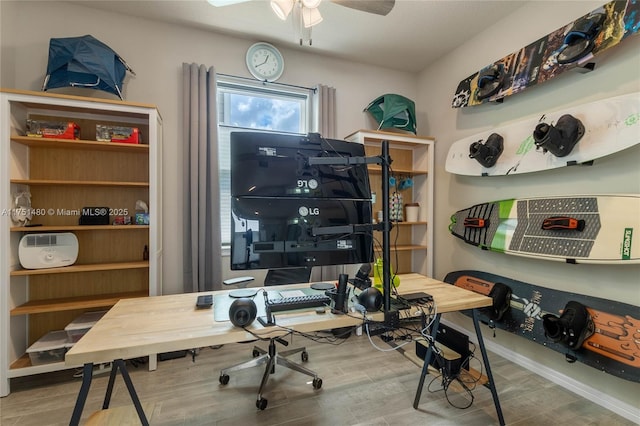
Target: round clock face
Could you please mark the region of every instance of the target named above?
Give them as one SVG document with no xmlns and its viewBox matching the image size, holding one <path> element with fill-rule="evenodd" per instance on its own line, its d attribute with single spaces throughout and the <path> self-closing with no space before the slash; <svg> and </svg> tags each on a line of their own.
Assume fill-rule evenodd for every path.
<svg viewBox="0 0 640 426">
<path fill-rule="evenodd" d="M 246 64 L 251 74 L 257 79 L 265 81 L 275 81 L 281 76 L 284 70 L 284 63 L 283 56 L 276 47 L 267 43 L 262 42 L 252 45 L 248 50 L 246 56 Z"/>
</svg>

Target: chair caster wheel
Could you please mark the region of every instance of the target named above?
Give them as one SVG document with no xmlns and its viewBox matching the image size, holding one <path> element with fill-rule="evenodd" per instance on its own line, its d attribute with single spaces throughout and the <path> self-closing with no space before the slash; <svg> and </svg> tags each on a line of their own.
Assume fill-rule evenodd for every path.
<svg viewBox="0 0 640 426">
<path fill-rule="evenodd" d="M 260 352 L 259 351 L 254 349 L 252 353 L 253 358 L 256 358 L 260 356 Z"/>
<path fill-rule="evenodd" d="M 314 378 L 312 382 L 312 385 L 315 390 L 320 389 L 322 386 L 322 379 L 320 378 Z"/>
<path fill-rule="evenodd" d="M 309 352 L 303 351 L 301 354 L 301 358 L 302 362 L 307 362 L 309 358 L 308 353 Z"/>
<path fill-rule="evenodd" d="M 259 398 L 256 402 L 256 407 L 260 410 L 264 410 L 267 406 L 268 400 L 264 398 Z"/>
<path fill-rule="evenodd" d="M 224 385 L 228 384 L 230 376 L 226 374 L 221 374 L 219 378 L 219 380 L 220 384 Z"/>
</svg>

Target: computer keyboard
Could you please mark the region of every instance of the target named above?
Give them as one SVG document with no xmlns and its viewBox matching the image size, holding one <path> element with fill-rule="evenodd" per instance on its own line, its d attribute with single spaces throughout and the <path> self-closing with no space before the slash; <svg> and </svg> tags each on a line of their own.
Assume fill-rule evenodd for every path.
<svg viewBox="0 0 640 426">
<path fill-rule="evenodd" d="M 328 296 L 323 294 L 316 294 L 310 295 L 288 297 L 284 297 L 272 299 L 269 299 L 266 306 L 271 312 L 275 312 L 321 307 L 330 305 L 332 299 Z"/>
</svg>

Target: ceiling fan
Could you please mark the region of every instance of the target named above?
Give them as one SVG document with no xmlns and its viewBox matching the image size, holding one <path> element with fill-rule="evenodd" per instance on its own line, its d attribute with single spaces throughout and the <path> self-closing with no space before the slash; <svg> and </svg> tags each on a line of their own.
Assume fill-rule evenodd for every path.
<svg viewBox="0 0 640 426">
<path fill-rule="evenodd" d="M 315 25 L 319 24 L 323 19 L 318 8 L 322 0 L 271 0 L 270 3 L 274 12 L 280 19 L 285 20 L 291 15 L 295 33 L 300 45 L 305 43 L 312 44 L 311 35 L 311 28 Z M 327 0 L 337 4 L 346 7 L 369 13 L 385 16 L 392 10 L 395 4 L 395 0 Z M 246 2 L 251 0 L 206 0 L 212 5 L 218 7 Z"/>
</svg>

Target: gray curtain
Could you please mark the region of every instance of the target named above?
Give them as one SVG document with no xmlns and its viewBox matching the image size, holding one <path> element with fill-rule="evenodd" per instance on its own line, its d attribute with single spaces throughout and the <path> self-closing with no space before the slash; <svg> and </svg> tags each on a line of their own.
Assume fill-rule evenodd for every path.
<svg viewBox="0 0 640 426">
<path fill-rule="evenodd" d="M 322 84 L 319 84 L 314 87 L 315 92 L 315 108 L 316 114 L 315 127 L 314 131 L 318 132 L 325 138 L 337 138 L 336 117 L 336 89 Z"/>
<path fill-rule="evenodd" d="M 217 125 L 216 82 L 214 67 L 207 68 L 203 65 L 183 63 L 183 130 L 184 180 L 183 215 L 184 219 L 183 236 L 184 292 L 194 292 L 221 289 L 222 275 L 221 267 L 222 261 L 220 219 L 220 191 L 218 183 L 218 148 Z"/>
</svg>

